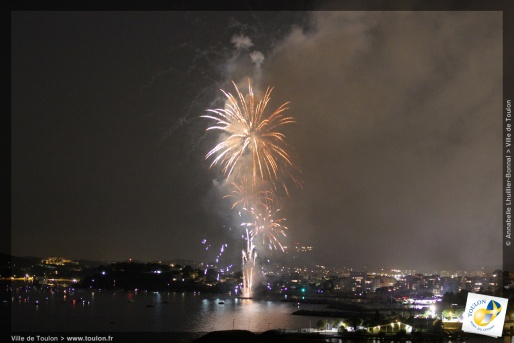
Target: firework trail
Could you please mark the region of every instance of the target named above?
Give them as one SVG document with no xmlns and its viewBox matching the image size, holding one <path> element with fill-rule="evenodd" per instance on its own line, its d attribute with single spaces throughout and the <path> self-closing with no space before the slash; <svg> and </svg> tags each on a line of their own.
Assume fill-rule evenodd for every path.
<svg viewBox="0 0 514 343">
<path fill-rule="evenodd" d="M 214 264 L 210 265 L 213 267 L 218 271 L 218 280 L 219 278 L 219 273 L 226 274 L 224 273 L 229 273 L 231 268 L 234 266 L 230 264 L 231 265 L 222 264 L 221 259 L 222 261 L 222 256 L 227 248 L 228 248 L 228 243 L 222 243 L 219 251 L 214 259 Z M 207 243 L 207 239 L 203 239 L 201 243 L 205 245 L 205 250 L 208 251 L 212 246 L 213 245 Z M 207 275 L 207 272 L 208 268 L 204 269 L 204 274 Z M 206 266 L 209 267 L 209 265 Z"/>
<path fill-rule="evenodd" d="M 253 280 L 257 254 L 257 247 L 254 242 L 258 241 L 271 250 L 280 248 L 284 252 L 284 247 L 279 240 L 280 236 L 286 236 L 287 227 L 283 226 L 284 218 L 276 218 L 278 211 L 271 208 L 278 208 L 281 199 L 277 194 L 278 185 L 289 195 L 286 180 L 291 179 L 298 187 L 302 185 L 296 174 L 301 172 L 288 153 L 284 135 L 280 130 L 286 125 L 295 123 L 295 118 L 282 114 L 287 108 L 287 101 L 269 114 L 265 112 L 273 88 L 268 87 L 261 101 L 256 101 L 251 84 L 249 79 L 248 84 L 248 94 L 244 96 L 233 81 L 237 97 L 223 90 L 226 100 L 225 109 L 209 109 L 210 114 L 201 116 L 216 122 L 206 130 L 220 130 L 222 141 L 206 154 L 206 159 L 213 158 L 210 167 L 219 166 L 226 177 L 226 182 L 231 190 L 224 197 L 233 199 L 232 208 L 240 207 L 251 218 L 241 224 L 246 230 L 246 246 L 242 251 L 243 286 L 242 291 L 244 297 L 252 297 Z"/>
<path fill-rule="evenodd" d="M 250 235 L 248 229 L 246 229 L 246 251 L 244 248 L 242 251 L 243 281 L 242 296 L 245 298 L 251 298 L 253 294 L 252 295 L 253 283 L 253 275 L 256 261 L 257 253 L 256 248 Z"/>
</svg>

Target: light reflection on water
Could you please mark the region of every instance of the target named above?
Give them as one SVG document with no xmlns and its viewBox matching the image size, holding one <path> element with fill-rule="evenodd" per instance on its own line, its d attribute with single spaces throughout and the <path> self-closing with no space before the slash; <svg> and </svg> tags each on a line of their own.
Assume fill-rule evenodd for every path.
<svg viewBox="0 0 514 343">
<path fill-rule="evenodd" d="M 198 295 L 172 292 L 153 292 L 143 293 L 121 292 L 77 291 L 73 294 L 64 294 L 63 290 L 43 291 L 23 291 L 19 293 L 13 292 L 12 303 L 12 331 L 26 332 L 35 331 L 58 331 L 62 332 L 85 331 L 99 331 L 122 332 L 130 331 L 179 332 L 205 332 L 221 330 L 250 330 L 254 332 L 260 332 L 272 329 L 293 329 L 308 328 L 315 325 L 320 318 L 290 315 L 299 308 L 287 302 L 236 298 L 232 296 L 205 294 Z M 301 305 L 302 309 L 322 309 L 324 305 Z"/>
<path fill-rule="evenodd" d="M 265 331 L 270 329 L 287 328 L 297 328 L 308 327 L 309 323 L 296 316 L 290 316 L 297 309 L 286 303 L 280 303 L 264 300 L 256 300 L 231 298 L 229 299 L 215 299 L 214 301 L 207 299 L 202 299 L 202 309 L 192 323 L 192 327 L 199 328 L 199 331 L 228 330 L 234 329 L 238 330 Z M 224 301 L 224 304 L 219 305 L 219 301 Z M 303 325 L 297 321 L 305 323 Z"/>
</svg>

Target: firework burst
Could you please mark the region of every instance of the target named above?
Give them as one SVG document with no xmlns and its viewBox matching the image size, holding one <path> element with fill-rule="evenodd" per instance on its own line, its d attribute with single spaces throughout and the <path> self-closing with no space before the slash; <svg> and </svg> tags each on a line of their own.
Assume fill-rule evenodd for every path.
<svg viewBox="0 0 514 343">
<path fill-rule="evenodd" d="M 244 175 L 239 182 L 231 182 L 232 189 L 229 194 L 225 195 L 224 198 L 230 198 L 234 201 L 232 205 L 232 209 L 239 205 L 244 208 L 254 205 L 266 205 L 274 202 L 278 202 L 274 193 L 267 188 L 267 183 L 262 182 L 256 185 L 256 182 L 252 182 Z"/>
<path fill-rule="evenodd" d="M 256 206 L 249 209 L 245 209 L 252 217 L 252 221 L 240 224 L 250 229 L 250 237 L 252 241 L 257 237 L 262 237 L 262 245 L 267 245 L 270 250 L 277 249 L 278 246 L 283 252 L 285 250 L 278 237 L 281 236 L 286 237 L 285 231 L 288 228 L 282 225 L 286 218 L 275 218 L 280 209 L 273 211 L 267 206 L 261 207 Z"/>
<path fill-rule="evenodd" d="M 217 122 L 206 130 L 219 130 L 226 134 L 226 138 L 207 153 L 206 158 L 214 157 L 210 167 L 219 164 L 222 168 L 222 172 L 227 175 L 227 180 L 238 179 L 243 175 L 251 175 L 251 179 L 254 184 L 260 180 L 273 182 L 273 186 L 284 175 L 289 176 L 295 183 L 301 184 L 293 171 L 299 171 L 298 167 L 293 163 L 285 142 L 285 135 L 279 131 L 284 125 L 295 123 L 295 119 L 290 116 L 286 116 L 282 113 L 287 109 L 288 102 L 284 103 L 268 115 L 265 112 L 273 88 L 268 87 L 261 101 L 256 102 L 250 81 L 248 85 L 248 94 L 245 98 L 234 82 L 237 98 L 229 92 L 222 91 L 227 99 L 225 109 L 211 109 L 207 111 L 213 114 L 201 116 Z M 282 183 L 285 191 L 288 193 L 287 187 Z M 251 163 L 244 163 L 248 158 Z"/>
</svg>

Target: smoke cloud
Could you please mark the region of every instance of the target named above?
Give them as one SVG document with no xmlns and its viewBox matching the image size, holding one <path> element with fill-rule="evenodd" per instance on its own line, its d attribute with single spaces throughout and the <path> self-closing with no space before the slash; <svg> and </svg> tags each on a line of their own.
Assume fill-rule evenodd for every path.
<svg viewBox="0 0 514 343">
<path fill-rule="evenodd" d="M 235 48 L 238 49 L 248 49 L 254 45 L 249 37 L 242 35 L 233 35 L 231 39 L 231 43 L 233 43 Z"/>
<path fill-rule="evenodd" d="M 291 101 L 291 112 L 298 120 L 298 126 L 291 132 L 292 146 L 297 148 L 304 170 L 304 189 L 294 196 L 288 216 L 295 241 L 312 242 L 323 261 L 352 266 L 374 266 L 386 262 L 391 267 L 414 268 L 468 268 L 501 266 L 501 168 L 502 24 L 500 12 L 313 12 L 307 28 L 295 26 L 276 46 L 263 69 L 263 83 L 275 85 L 274 98 Z"/>
<path fill-rule="evenodd" d="M 264 62 L 264 54 L 259 51 L 253 51 L 250 53 L 250 57 L 253 63 L 258 67 Z"/>
</svg>

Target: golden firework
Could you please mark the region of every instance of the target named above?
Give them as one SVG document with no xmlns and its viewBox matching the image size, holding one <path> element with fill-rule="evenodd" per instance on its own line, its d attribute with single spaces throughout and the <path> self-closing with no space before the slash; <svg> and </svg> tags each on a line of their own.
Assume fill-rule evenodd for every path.
<svg viewBox="0 0 514 343">
<path fill-rule="evenodd" d="M 245 174 L 238 182 L 232 182 L 231 184 L 232 188 L 230 193 L 224 196 L 224 198 L 232 198 L 234 201 L 232 205 L 232 209 L 239 205 L 244 208 L 252 206 L 253 204 L 258 205 L 267 205 L 279 200 L 275 199 L 274 193 L 267 188 L 267 183 L 262 182 L 258 184 L 250 181 Z"/>
<path fill-rule="evenodd" d="M 207 128 L 207 130 L 219 130 L 225 133 L 223 140 L 207 153 L 206 158 L 214 157 L 210 167 L 218 164 L 222 166 L 222 172 L 227 175 L 227 180 L 240 179 L 245 175 L 251 175 L 251 180 L 254 185 L 261 181 L 270 181 L 276 190 L 275 183 L 285 175 L 290 177 L 295 183 L 300 184 L 299 180 L 292 171 L 299 171 L 298 167 L 293 163 L 285 142 L 285 135 L 279 130 L 285 125 L 295 123 L 295 119 L 291 116 L 286 116 L 282 113 L 287 110 L 288 101 L 269 114 L 266 114 L 266 107 L 270 99 L 272 88 L 268 87 L 262 99 L 257 102 L 249 80 L 248 85 L 248 93 L 245 98 L 233 81 L 237 96 L 221 90 L 227 99 L 225 109 L 211 109 L 207 111 L 213 114 L 201 116 L 216 121 L 214 125 Z M 282 182 L 284 189 L 288 194 L 287 186 Z"/>
<path fill-rule="evenodd" d="M 270 99 L 272 88 L 268 87 L 261 100 L 257 101 L 249 79 L 248 84 L 248 93 L 244 96 L 233 81 L 236 96 L 221 89 L 226 98 L 225 108 L 207 110 L 209 114 L 201 116 L 216 122 L 206 130 L 217 130 L 221 133 L 219 137 L 220 142 L 206 154 L 206 159 L 213 158 L 210 167 L 219 166 L 226 177 L 226 182 L 231 188 L 225 198 L 233 198 L 232 209 L 239 207 L 251 217 L 240 225 L 246 228 L 246 246 L 242 252 L 243 282 L 242 292 L 245 297 L 251 297 L 257 250 L 254 241 L 262 242 L 262 246 L 268 246 L 270 250 L 279 248 L 285 251 L 278 237 L 285 236 L 284 218 L 276 218 L 279 211 L 271 209 L 281 207 L 280 193 L 277 188 L 281 187 L 289 195 L 287 183 L 291 179 L 298 187 L 302 184 L 297 176 L 301 171 L 291 158 L 282 130 L 284 126 L 296 122 L 293 117 L 284 115 L 288 101 L 269 114 L 266 109 Z"/>
<path fill-rule="evenodd" d="M 262 244 L 265 245 L 267 244 L 270 250 L 277 249 L 277 245 L 283 251 L 285 250 L 277 236 L 286 236 L 285 231 L 287 227 L 282 225 L 286 218 L 275 218 L 280 209 L 272 211 L 269 206 L 255 206 L 249 209 L 245 208 L 246 211 L 252 215 L 252 221 L 240 224 L 250 229 L 250 237 L 252 241 L 257 237 L 262 237 Z"/>
</svg>

